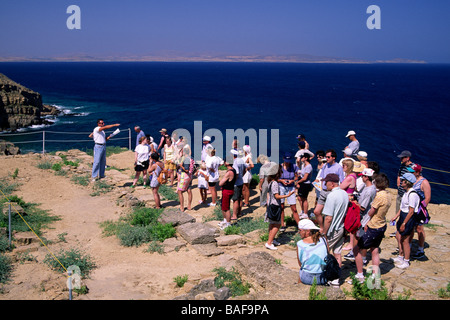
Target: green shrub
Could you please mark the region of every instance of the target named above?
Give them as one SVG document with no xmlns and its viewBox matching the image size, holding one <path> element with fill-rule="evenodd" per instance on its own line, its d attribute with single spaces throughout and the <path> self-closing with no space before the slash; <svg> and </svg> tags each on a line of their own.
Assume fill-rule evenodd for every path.
<svg viewBox="0 0 450 320">
<path fill-rule="evenodd" d="M 174 282 L 176 283 L 179 288 L 180 286 L 180 288 L 184 286 L 184 285 L 188 280 L 188 275 L 185 275 L 181 276 L 177 276 L 174 278 Z"/>
<path fill-rule="evenodd" d="M 171 224 L 161 224 L 159 223 L 150 227 L 149 228 L 151 240 L 161 241 L 161 242 L 167 239 L 175 236 L 176 230 Z"/>
<path fill-rule="evenodd" d="M 178 200 L 178 196 L 176 192 L 167 185 L 163 184 L 162 186 L 161 184 L 158 190 L 158 191 L 161 197 L 166 200 L 174 201 Z"/>
<path fill-rule="evenodd" d="M 90 256 L 84 253 L 78 249 L 74 248 L 67 251 L 62 250 L 54 256 L 48 253 L 43 261 L 52 269 L 65 274 L 66 270 L 60 265 L 62 264 L 67 270 L 70 266 L 75 265 L 79 267 L 81 272 L 80 276 L 83 278 L 88 277 L 89 274 L 96 266 L 94 262 Z M 57 259 L 56 261 L 55 256 Z"/>
<path fill-rule="evenodd" d="M 55 171 L 60 171 L 62 168 L 62 163 L 56 163 L 52 165 L 51 169 Z"/>
<path fill-rule="evenodd" d="M 44 161 L 42 161 L 37 164 L 37 168 L 44 170 L 48 170 L 52 168 L 52 163 L 50 161 L 46 160 Z"/>
<path fill-rule="evenodd" d="M 6 252 L 9 248 L 9 240 L 8 238 L 4 236 L 0 236 L 0 253 Z"/>
<path fill-rule="evenodd" d="M 71 181 L 77 184 L 84 186 L 88 186 L 89 184 L 90 177 L 87 175 L 82 176 L 78 175 L 74 175 L 73 177 L 72 175 Z"/>
<path fill-rule="evenodd" d="M 141 208 L 136 208 L 132 213 L 129 218 L 130 220 L 130 224 L 134 226 L 146 226 L 148 225 L 157 223 L 157 220 L 160 216 L 163 211 L 163 209 Z"/>
<path fill-rule="evenodd" d="M 384 287 L 384 282 L 380 280 L 381 284 L 380 288 L 369 288 L 367 285 L 368 281 L 372 281 L 369 279 L 367 279 L 373 275 L 366 275 L 364 283 L 360 283 L 358 279 L 356 279 L 354 272 L 350 272 L 350 277 L 352 280 L 352 288 L 351 293 L 352 297 L 358 300 L 390 300 L 391 298 L 388 292 L 387 288 Z"/>
<path fill-rule="evenodd" d="M 240 234 L 241 232 L 241 231 L 240 227 L 235 224 L 225 228 L 224 231 L 226 235 Z"/>
<path fill-rule="evenodd" d="M 151 235 L 149 229 L 145 226 L 137 226 L 125 225 L 118 230 L 117 237 L 119 238 L 121 245 L 128 247 L 135 246 L 137 247 L 144 243 L 151 241 Z"/>
<path fill-rule="evenodd" d="M 41 228 L 47 227 L 52 222 L 60 220 L 60 218 L 55 216 L 51 216 L 48 211 L 43 210 L 38 208 L 38 204 L 28 203 L 21 198 L 14 195 L 9 197 L 9 199 L 12 203 L 11 229 L 20 232 L 29 231 L 29 225 L 39 236 Z M 0 227 L 4 227 L 8 228 L 8 214 L 7 210 L 4 212 L 0 211 Z M 24 209 L 26 213 L 26 217 L 20 217 L 16 212 L 15 208 L 15 204 L 19 205 Z M 4 199 L 0 199 L 0 207 L 4 207 L 8 205 L 7 199 L 2 198 Z M 28 223 L 26 224 L 23 219 Z"/>
<path fill-rule="evenodd" d="M 2 254 L 0 254 L 0 283 L 5 283 L 9 281 L 13 270 L 13 267 L 11 259 L 9 257 L 5 256 Z"/>
<path fill-rule="evenodd" d="M 251 287 L 249 283 L 243 281 L 239 273 L 233 267 L 231 271 L 226 271 L 226 268 L 220 267 L 212 270 L 217 273 L 214 279 L 214 285 L 218 288 L 226 287 L 230 288 L 231 295 L 234 297 L 243 295 L 248 294 Z"/>
</svg>

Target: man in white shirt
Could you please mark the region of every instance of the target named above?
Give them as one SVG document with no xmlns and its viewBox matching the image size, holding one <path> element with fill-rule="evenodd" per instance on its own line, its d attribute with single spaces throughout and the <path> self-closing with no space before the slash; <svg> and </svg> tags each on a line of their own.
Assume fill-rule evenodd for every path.
<svg viewBox="0 0 450 320">
<path fill-rule="evenodd" d="M 100 179 L 105 177 L 106 157 L 106 141 L 110 139 L 111 135 L 107 137 L 106 136 L 104 131 L 112 128 L 120 126 L 120 124 L 105 125 L 103 119 L 99 119 L 97 122 L 97 126 L 90 135 L 89 137 L 93 138 L 95 143 L 94 150 L 94 160 L 92 170 L 92 182 L 98 177 Z"/>
</svg>

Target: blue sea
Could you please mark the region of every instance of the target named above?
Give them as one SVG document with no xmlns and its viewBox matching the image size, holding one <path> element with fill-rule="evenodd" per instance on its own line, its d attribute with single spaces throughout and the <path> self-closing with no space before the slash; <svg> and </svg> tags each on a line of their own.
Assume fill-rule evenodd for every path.
<svg viewBox="0 0 450 320">
<path fill-rule="evenodd" d="M 128 130 L 139 124 L 146 134 L 159 138 L 160 128 L 167 128 L 169 132 L 181 128 L 188 130 L 194 138 L 194 121 L 201 122 L 203 132 L 209 129 L 219 129 L 225 135 L 226 129 L 267 129 L 270 143 L 271 130 L 279 130 L 280 159 L 284 152 L 297 150 L 297 135 L 301 133 L 305 135 L 312 151 L 336 149 L 339 161 L 343 148 L 350 142 L 345 136 L 349 130 L 354 130 L 361 145 L 360 149 L 367 152 L 370 160 L 376 161 L 391 180 L 391 187 L 395 187 L 396 176 L 400 163 L 397 155 L 403 150 L 411 151 L 413 161 L 425 167 L 423 174 L 432 183 L 432 203 L 450 203 L 450 167 L 447 157 L 450 147 L 447 136 L 447 127 L 450 122 L 450 65 L 426 64 L 312 64 L 268 63 L 133 63 L 47 63 L 0 63 L 0 72 L 17 82 L 41 94 L 44 103 L 56 105 L 65 112 L 52 125 L 23 130 L 19 133 L 37 133 L 23 136 L 1 133 L 0 138 L 18 142 L 23 152 L 32 151 L 42 152 L 42 142 L 22 143 L 42 140 L 42 130 L 46 131 L 46 151 L 76 148 L 81 149 L 92 148 L 92 141 L 87 136 L 95 126 L 97 118 L 103 118 L 107 124 L 120 123 L 121 134 L 108 144 L 129 147 Z M 223 150 L 230 150 L 231 142 L 223 141 Z M 132 130 L 132 149 L 135 143 L 135 134 Z M 256 159 L 258 151 L 253 150 Z"/>
</svg>

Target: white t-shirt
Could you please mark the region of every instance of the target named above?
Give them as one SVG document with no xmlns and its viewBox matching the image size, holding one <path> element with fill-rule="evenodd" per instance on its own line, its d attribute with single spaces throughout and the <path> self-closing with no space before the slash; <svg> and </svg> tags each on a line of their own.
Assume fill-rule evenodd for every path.
<svg viewBox="0 0 450 320">
<path fill-rule="evenodd" d="M 136 152 L 138 153 L 137 161 L 141 163 L 148 160 L 149 159 L 149 155 L 150 149 L 149 145 L 144 145 L 140 144 L 136 146 L 135 151 Z"/>
<path fill-rule="evenodd" d="M 209 180 L 207 181 L 211 183 L 214 182 L 218 182 L 219 180 L 219 173 L 218 169 L 220 165 L 221 160 L 219 157 L 215 156 L 211 157 L 207 156 L 205 163 L 208 170 Z"/>
<path fill-rule="evenodd" d="M 412 207 L 414 208 L 414 212 L 418 212 L 419 205 L 420 203 L 420 199 L 419 195 L 415 192 L 411 192 L 414 190 L 412 188 L 406 192 L 403 196 L 401 201 L 400 210 L 403 212 L 409 212 L 409 208 Z"/>
<path fill-rule="evenodd" d="M 102 144 L 106 144 L 106 140 L 105 133 L 104 131 L 99 131 L 100 127 L 96 127 L 93 132 L 93 138 L 95 143 Z"/>
</svg>

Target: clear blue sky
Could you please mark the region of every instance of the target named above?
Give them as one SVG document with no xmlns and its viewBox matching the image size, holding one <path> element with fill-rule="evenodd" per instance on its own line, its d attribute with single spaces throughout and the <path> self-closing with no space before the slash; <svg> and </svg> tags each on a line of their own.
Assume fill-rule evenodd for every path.
<svg viewBox="0 0 450 320">
<path fill-rule="evenodd" d="M 446 0 L 242 0 L 125 0 L 118 1 L 80 0 L 2 0 L 0 4 L 0 57 L 20 56 L 25 57 L 57 57 L 83 54 L 97 56 L 158 55 L 167 52 L 183 55 L 188 54 L 233 54 L 240 55 L 263 54 L 307 54 L 321 56 L 376 60 L 403 59 L 417 59 L 433 62 L 450 63 L 450 1 Z M 66 10 L 69 5 L 78 5 L 81 9 L 81 30 L 68 30 L 66 26 L 67 15 Z M 369 30 L 365 24 L 370 15 L 365 12 L 370 5 L 378 5 L 381 9 L 381 30 Z"/>
</svg>

